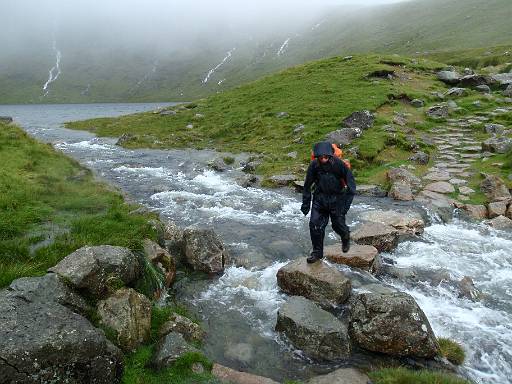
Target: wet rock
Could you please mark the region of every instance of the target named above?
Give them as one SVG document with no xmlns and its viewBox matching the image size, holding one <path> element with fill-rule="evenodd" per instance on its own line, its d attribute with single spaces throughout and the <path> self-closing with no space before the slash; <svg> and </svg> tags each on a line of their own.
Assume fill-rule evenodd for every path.
<svg viewBox="0 0 512 384">
<path fill-rule="evenodd" d="M 385 197 L 387 196 L 387 192 L 380 186 L 374 185 L 359 185 L 358 184 L 356 193 L 357 195 L 373 197 Z"/>
<path fill-rule="evenodd" d="M 244 188 L 246 188 L 253 187 L 257 185 L 259 180 L 257 176 L 248 174 L 249 175 L 243 175 L 236 178 L 236 180 L 237 184 Z"/>
<path fill-rule="evenodd" d="M 506 214 L 506 217 L 510 219 L 512 219 L 512 202 L 508 207 Z"/>
<path fill-rule="evenodd" d="M 437 355 L 439 350 L 439 345 L 426 316 L 412 297 L 406 293 L 397 292 L 388 294 L 364 293 L 356 296 L 351 304 L 350 325 L 350 332 L 352 337 L 362 348 L 395 356 L 407 356 L 431 358 Z"/>
<path fill-rule="evenodd" d="M 507 211 L 507 202 L 503 201 L 498 201 L 500 202 L 495 202 L 488 204 L 488 216 L 491 220 L 492 219 L 499 216 L 505 216 Z"/>
<path fill-rule="evenodd" d="M 369 377 L 363 373 L 353 368 L 343 368 L 335 371 L 326 375 L 318 376 L 313 378 L 306 382 L 306 384 L 366 384 L 370 383 Z"/>
<path fill-rule="evenodd" d="M 443 194 L 447 194 L 454 193 L 455 189 L 453 185 L 447 182 L 441 181 L 433 183 L 432 183 L 426 186 L 425 189 L 434 192 Z"/>
<path fill-rule="evenodd" d="M 466 89 L 464 88 L 455 87 L 448 90 L 445 94 L 445 96 L 454 97 L 461 97 L 466 95 L 467 93 Z"/>
<path fill-rule="evenodd" d="M 294 187 L 296 192 L 301 193 L 303 192 L 304 188 L 304 181 L 295 180 L 293 184 Z"/>
<path fill-rule="evenodd" d="M 458 73 L 454 71 L 441 71 L 437 73 L 437 78 L 441 81 L 445 83 L 450 85 L 454 85 L 458 83 L 461 79 L 461 75 Z"/>
<path fill-rule="evenodd" d="M 13 118 L 9 116 L 0 116 L 0 123 L 9 124 L 13 122 Z"/>
<path fill-rule="evenodd" d="M 507 87 L 511 85 L 512 85 L 512 73 L 500 73 L 491 76 L 493 80 L 501 86 L 503 87 Z"/>
<path fill-rule="evenodd" d="M 380 252 L 389 252 L 393 250 L 397 247 L 399 238 L 399 233 L 395 228 L 380 223 L 370 222 L 369 223 L 365 223 L 356 230 L 351 235 L 352 240 L 361 245 L 372 245 Z"/>
<path fill-rule="evenodd" d="M 414 200 L 414 196 L 410 185 L 403 182 L 395 182 L 391 187 L 389 192 L 388 195 L 395 200 L 402 201 L 410 201 Z"/>
<path fill-rule="evenodd" d="M 95 328 L 87 319 L 58 303 L 51 301 L 28 301 L 4 289 L 0 294 L 0 370 L 2 383 L 42 383 L 57 382 L 110 384 L 119 381 L 122 372 L 123 358 L 121 351 L 107 340 L 103 332 Z"/>
<path fill-rule="evenodd" d="M 293 175 L 289 174 L 285 175 L 277 175 L 271 176 L 268 180 L 273 186 L 278 187 L 285 187 L 291 185 L 296 179 L 297 178 Z"/>
<path fill-rule="evenodd" d="M 503 216 L 499 216 L 495 218 L 486 222 L 488 225 L 496 229 L 501 230 L 508 230 L 512 229 L 512 220 L 507 217 Z"/>
<path fill-rule="evenodd" d="M 425 112 L 428 117 L 436 119 L 443 119 L 448 117 L 449 113 L 448 106 L 446 105 L 436 105 L 431 107 Z"/>
<path fill-rule="evenodd" d="M 179 260 L 184 260 L 184 230 L 175 223 L 171 221 L 166 221 L 164 227 L 164 240 L 166 248 L 169 252 L 171 256 Z"/>
<path fill-rule="evenodd" d="M 172 332 L 176 332 L 181 334 L 187 342 L 201 342 L 204 338 L 206 334 L 199 325 L 195 323 L 191 320 L 185 317 L 175 313 L 173 313 L 169 318 L 167 322 L 163 324 L 159 332 L 160 338 Z"/>
<path fill-rule="evenodd" d="M 219 172 L 223 172 L 227 170 L 227 166 L 225 162 L 222 158 L 215 158 L 208 163 L 208 166 L 215 171 Z"/>
<path fill-rule="evenodd" d="M 413 99 L 411 102 L 411 104 L 413 107 L 420 108 L 424 107 L 425 103 L 423 100 L 417 99 Z"/>
<path fill-rule="evenodd" d="M 509 201 L 512 197 L 508 189 L 503 180 L 499 177 L 495 175 L 487 175 L 480 185 L 481 190 L 491 202 L 502 201 Z"/>
<path fill-rule="evenodd" d="M 161 247 L 156 243 L 149 239 L 145 239 L 143 243 L 143 248 L 147 258 L 154 266 L 160 270 L 165 277 L 165 287 L 168 288 L 171 286 L 175 279 L 176 275 L 176 263 L 175 259 L 171 256 L 169 252 Z"/>
<path fill-rule="evenodd" d="M 230 368 L 214 363 L 211 373 L 215 377 L 223 383 L 236 384 L 278 384 L 278 383 L 268 378 L 263 377 L 255 375 L 248 373 L 236 371 Z"/>
<path fill-rule="evenodd" d="M 151 362 L 153 367 L 159 370 L 170 367 L 174 363 L 182 356 L 191 352 L 198 352 L 197 349 L 187 343 L 181 334 L 173 332 L 168 334 L 157 343 L 153 357 Z"/>
<path fill-rule="evenodd" d="M 13 281 L 8 288 L 13 297 L 20 298 L 27 302 L 54 303 L 60 304 L 70 309 L 74 312 L 84 315 L 90 312 L 91 308 L 84 298 L 83 298 L 69 286 L 65 284 L 61 277 L 56 274 L 51 273 L 41 277 L 24 277 Z"/>
<path fill-rule="evenodd" d="M 505 137 L 492 137 L 482 143 L 482 151 L 488 151 L 492 153 L 498 153 L 502 154 L 506 153 L 512 149 L 512 139 Z"/>
<path fill-rule="evenodd" d="M 330 313 L 323 310 L 312 302 L 302 297 L 296 296 L 292 296 L 286 303 L 282 305 L 278 312 L 276 331 L 284 333 L 297 349 L 301 349 L 307 356 L 320 360 L 333 361 L 349 357 L 351 353 L 351 346 L 347 326 Z"/>
<path fill-rule="evenodd" d="M 132 141 L 134 141 L 138 138 L 134 135 L 129 133 L 123 133 L 118 139 L 115 145 L 120 146 L 126 145 L 128 143 Z"/>
<path fill-rule="evenodd" d="M 218 273 L 223 271 L 228 261 L 228 254 L 221 240 L 212 229 L 202 229 L 193 227 L 185 228 L 183 236 L 184 253 L 187 262 L 194 270 L 209 273 Z"/>
<path fill-rule="evenodd" d="M 390 226 L 398 230 L 402 234 L 421 235 L 424 231 L 425 223 L 420 214 L 412 211 L 408 211 L 404 213 L 390 210 L 372 210 L 363 213 L 361 216 L 362 220 L 380 223 L 386 225 Z"/>
<path fill-rule="evenodd" d="M 430 160 L 430 156 L 427 153 L 423 152 L 419 151 L 421 152 L 416 152 L 414 155 L 409 158 L 409 160 L 418 164 L 424 165 L 428 164 Z"/>
<path fill-rule="evenodd" d="M 397 279 L 404 281 L 405 280 L 417 280 L 417 274 L 414 268 L 410 267 L 397 267 L 393 265 L 384 264 L 381 270 L 382 274 L 385 274 Z"/>
<path fill-rule="evenodd" d="M 361 136 L 362 132 L 360 128 L 343 128 L 332 132 L 326 135 L 326 141 L 337 144 L 343 146 L 349 145 L 352 141 Z"/>
<path fill-rule="evenodd" d="M 280 112 L 276 114 L 276 117 L 279 118 L 287 118 L 289 117 L 289 113 L 285 112 Z"/>
<path fill-rule="evenodd" d="M 375 117 L 371 112 L 367 110 L 359 111 L 353 113 L 342 121 L 342 127 L 349 128 L 358 128 L 364 130 L 372 127 L 374 123 Z"/>
<path fill-rule="evenodd" d="M 257 167 L 261 165 L 263 163 L 259 160 L 252 160 L 248 162 L 240 165 L 242 165 L 242 171 L 246 173 L 253 173 L 255 172 Z"/>
<path fill-rule="evenodd" d="M 511 84 L 502 92 L 503 96 L 508 97 L 512 97 L 512 84 Z"/>
<path fill-rule="evenodd" d="M 491 92 L 491 88 L 487 85 L 479 85 L 475 87 L 475 90 L 481 93 L 488 94 L 492 93 Z"/>
<path fill-rule="evenodd" d="M 421 180 L 416 176 L 409 171 L 403 168 L 392 168 L 387 172 L 387 176 L 388 180 L 392 183 L 401 182 L 408 184 L 415 188 L 419 188 L 421 185 Z"/>
<path fill-rule="evenodd" d="M 98 302 L 97 311 L 101 324 L 116 332 L 117 345 L 127 352 L 134 350 L 149 339 L 151 326 L 151 302 L 143 295 L 130 288 L 123 288 L 105 300 Z"/>
<path fill-rule="evenodd" d="M 305 257 L 300 259 L 289 263 L 280 269 L 277 273 L 277 283 L 281 290 L 288 294 L 303 296 L 317 303 L 325 308 L 330 308 L 346 302 L 351 291 L 351 282 L 343 273 L 321 261 L 313 264 L 308 264 Z"/>
<path fill-rule="evenodd" d="M 480 220 L 487 218 L 488 212 L 486 207 L 482 205 L 478 205 L 466 204 L 462 207 L 462 209 L 470 218 Z"/>
<path fill-rule="evenodd" d="M 67 256 L 55 266 L 49 269 L 49 272 L 57 273 L 79 290 L 83 290 L 89 294 L 99 298 L 116 288 L 119 284 L 128 285 L 136 281 L 139 277 L 141 273 L 141 265 L 136 255 L 126 248 L 103 245 L 104 246 L 85 247 L 81 248 Z"/>
<path fill-rule="evenodd" d="M 482 298 L 482 293 L 476 288 L 473 281 L 470 277 L 466 276 L 459 282 L 458 283 L 459 294 L 458 297 L 461 298 L 466 298 L 473 301 L 478 301 Z"/>
<path fill-rule="evenodd" d="M 325 257 L 330 261 L 334 263 L 346 265 L 351 267 L 358 268 L 374 273 L 378 271 L 381 265 L 381 262 L 378 251 L 375 247 L 366 245 L 358 245 L 356 244 L 352 245 L 348 253 L 343 253 L 340 244 L 325 247 L 324 252 Z"/>
</svg>

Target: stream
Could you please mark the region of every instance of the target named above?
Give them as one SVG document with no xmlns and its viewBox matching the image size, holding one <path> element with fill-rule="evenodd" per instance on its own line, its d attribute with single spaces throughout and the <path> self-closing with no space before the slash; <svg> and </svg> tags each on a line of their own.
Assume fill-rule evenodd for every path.
<svg viewBox="0 0 512 384">
<path fill-rule="evenodd" d="M 152 209 L 181 226 L 195 225 L 212 226 L 223 239 L 237 266 L 229 267 L 221 277 L 182 276 L 176 287 L 176 295 L 201 319 L 208 334 L 203 350 L 211 359 L 225 365 L 276 379 L 303 379 L 333 370 L 334 366 L 311 362 L 274 331 L 277 311 L 286 298 L 278 289 L 275 274 L 287 261 L 306 256 L 310 249 L 308 221 L 300 212 L 300 196 L 290 190 L 272 190 L 240 187 L 234 180 L 243 173 L 237 169 L 222 173 L 211 171 L 206 164 L 220 154 L 210 151 L 180 150 L 128 150 L 115 146 L 116 139 L 98 138 L 89 133 L 61 128 L 65 121 L 126 114 L 155 109 L 172 103 L 151 104 L 29 105 L 0 105 L 0 115 L 10 116 L 31 135 L 54 146 L 94 171 L 97 176 L 123 190 L 131 199 Z M 493 230 L 482 224 L 469 223 L 456 218 L 447 225 L 428 212 L 421 210 L 429 224 L 421 240 L 412 240 L 401 243 L 396 251 L 382 256 L 403 268 L 413 268 L 418 272 L 416 278 L 394 278 L 386 276 L 379 282 L 407 292 L 415 298 L 429 319 L 437 336 L 453 338 L 465 347 L 467 358 L 461 372 L 478 383 L 512 383 L 512 233 Z M 400 210 L 411 207 L 385 199 L 373 199 L 357 197 L 348 216 L 348 224 L 357 225 L 361 212 L 380 208 Z M 461 280 L 465 276 L 470 276 L 486 298 L 477 303 L 458 296 L 458 289 L 448 282 Z M 369 275 L 336 266 L 349 275 L 356 291 L 366 289 L 379 281 Z M 369 357 L 357 355 L 346 364 L 360 366 Z M 333 233 L 328 234 L 326 244 L 337 242 Z M 440 274 L 447 277 L 433 284 Z"/>
</svg>

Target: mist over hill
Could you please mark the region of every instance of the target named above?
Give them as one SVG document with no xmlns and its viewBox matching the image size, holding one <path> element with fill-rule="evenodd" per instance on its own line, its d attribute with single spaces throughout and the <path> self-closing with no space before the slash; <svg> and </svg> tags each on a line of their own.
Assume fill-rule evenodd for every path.
<svg viewBox="0 0 512 384">
<path fill-rule="evenodd" d="M 366 52 L 413 54 L 464 48 L 493 46 L 512 42 L 512 7 L 507 0 L 494 0 L 483 2 L 475 0 L 421 0 L 392 3 L 378 1 L 355 5 L 345 1 L 297 2 L 290 1 L 251 3 L 236 7 L 228 0 L 217 2 L 213 5 L 200 1 L 185 5 L 155 0 L 147 3 L 111 1 L 104 4 L 94 1 L 79 1 L 69 4 L 59 1 L 34 2 L 30 12 L 20 5 L 9 5 L 4 13 L 8 15 L 0 41 L 3 48 L 0 54 L 0 103 L 93 102 L 189 100 L 225 90 L 283 68 L 323 57 Z"/>
</svg>

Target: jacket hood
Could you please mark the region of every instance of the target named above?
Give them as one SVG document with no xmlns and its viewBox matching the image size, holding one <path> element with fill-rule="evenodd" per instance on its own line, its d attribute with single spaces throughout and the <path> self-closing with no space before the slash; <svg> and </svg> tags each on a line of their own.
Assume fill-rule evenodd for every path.
<svg viewBox="0 0 512 384">
<path fill-rule="evenodd" d="M 319 158 L 318 157 L 327 155 L 328 156 L 332 156 L 334 155 L 334 151 L 331 143 L 329 142 L 319 142 L 314 145 L 313 151 L 315 158 Z"/>
</svg>

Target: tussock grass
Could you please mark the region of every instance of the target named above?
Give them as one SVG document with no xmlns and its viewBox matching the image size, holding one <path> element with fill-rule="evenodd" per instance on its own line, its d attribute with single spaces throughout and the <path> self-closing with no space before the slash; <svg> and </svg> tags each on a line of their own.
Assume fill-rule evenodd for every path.
<svg viewBox="0 0 512 384">
<path fill-rule="evenodd" d="M 414 371 L 404 368 L 388 368 L 368 373 L 369 376 L 375 384 L 470 384 L 469 381 L 460 378 L 456 376 L 444 373 L 424 370 L 418 371 Z"/>
<path fill-rule="evenodd" d="M 452 340 L 444 338 L 439 338 L 438 340 L 441 350 L 441 354 L 445 357 L 451 362 L 456 365 L 462 365 L 465 359 L 465 354 L 464 350 L 460 344 Z"/>
<path fill-rule="evenodd" d="M 97 245 L 106 244 L 124 246 L 135 250 L 141 249 L 144 237 L 153 239 L 157 236 L 148 222 L 149 216 L 131 215 L 132 207 L 124 203 L 122 196 L 107 186 L 93 180 L 92 174 L 73 160 L 54 150 L 50 146 L 36 142 L 16 126 L 0 124 L 0 162 L 3 166 L 0 170 L 0 287 L 5 286 L 18 277 L 44 274 L 48 268 L 55 264 L 68 254 L 85 245 Z"/>
</svg>

